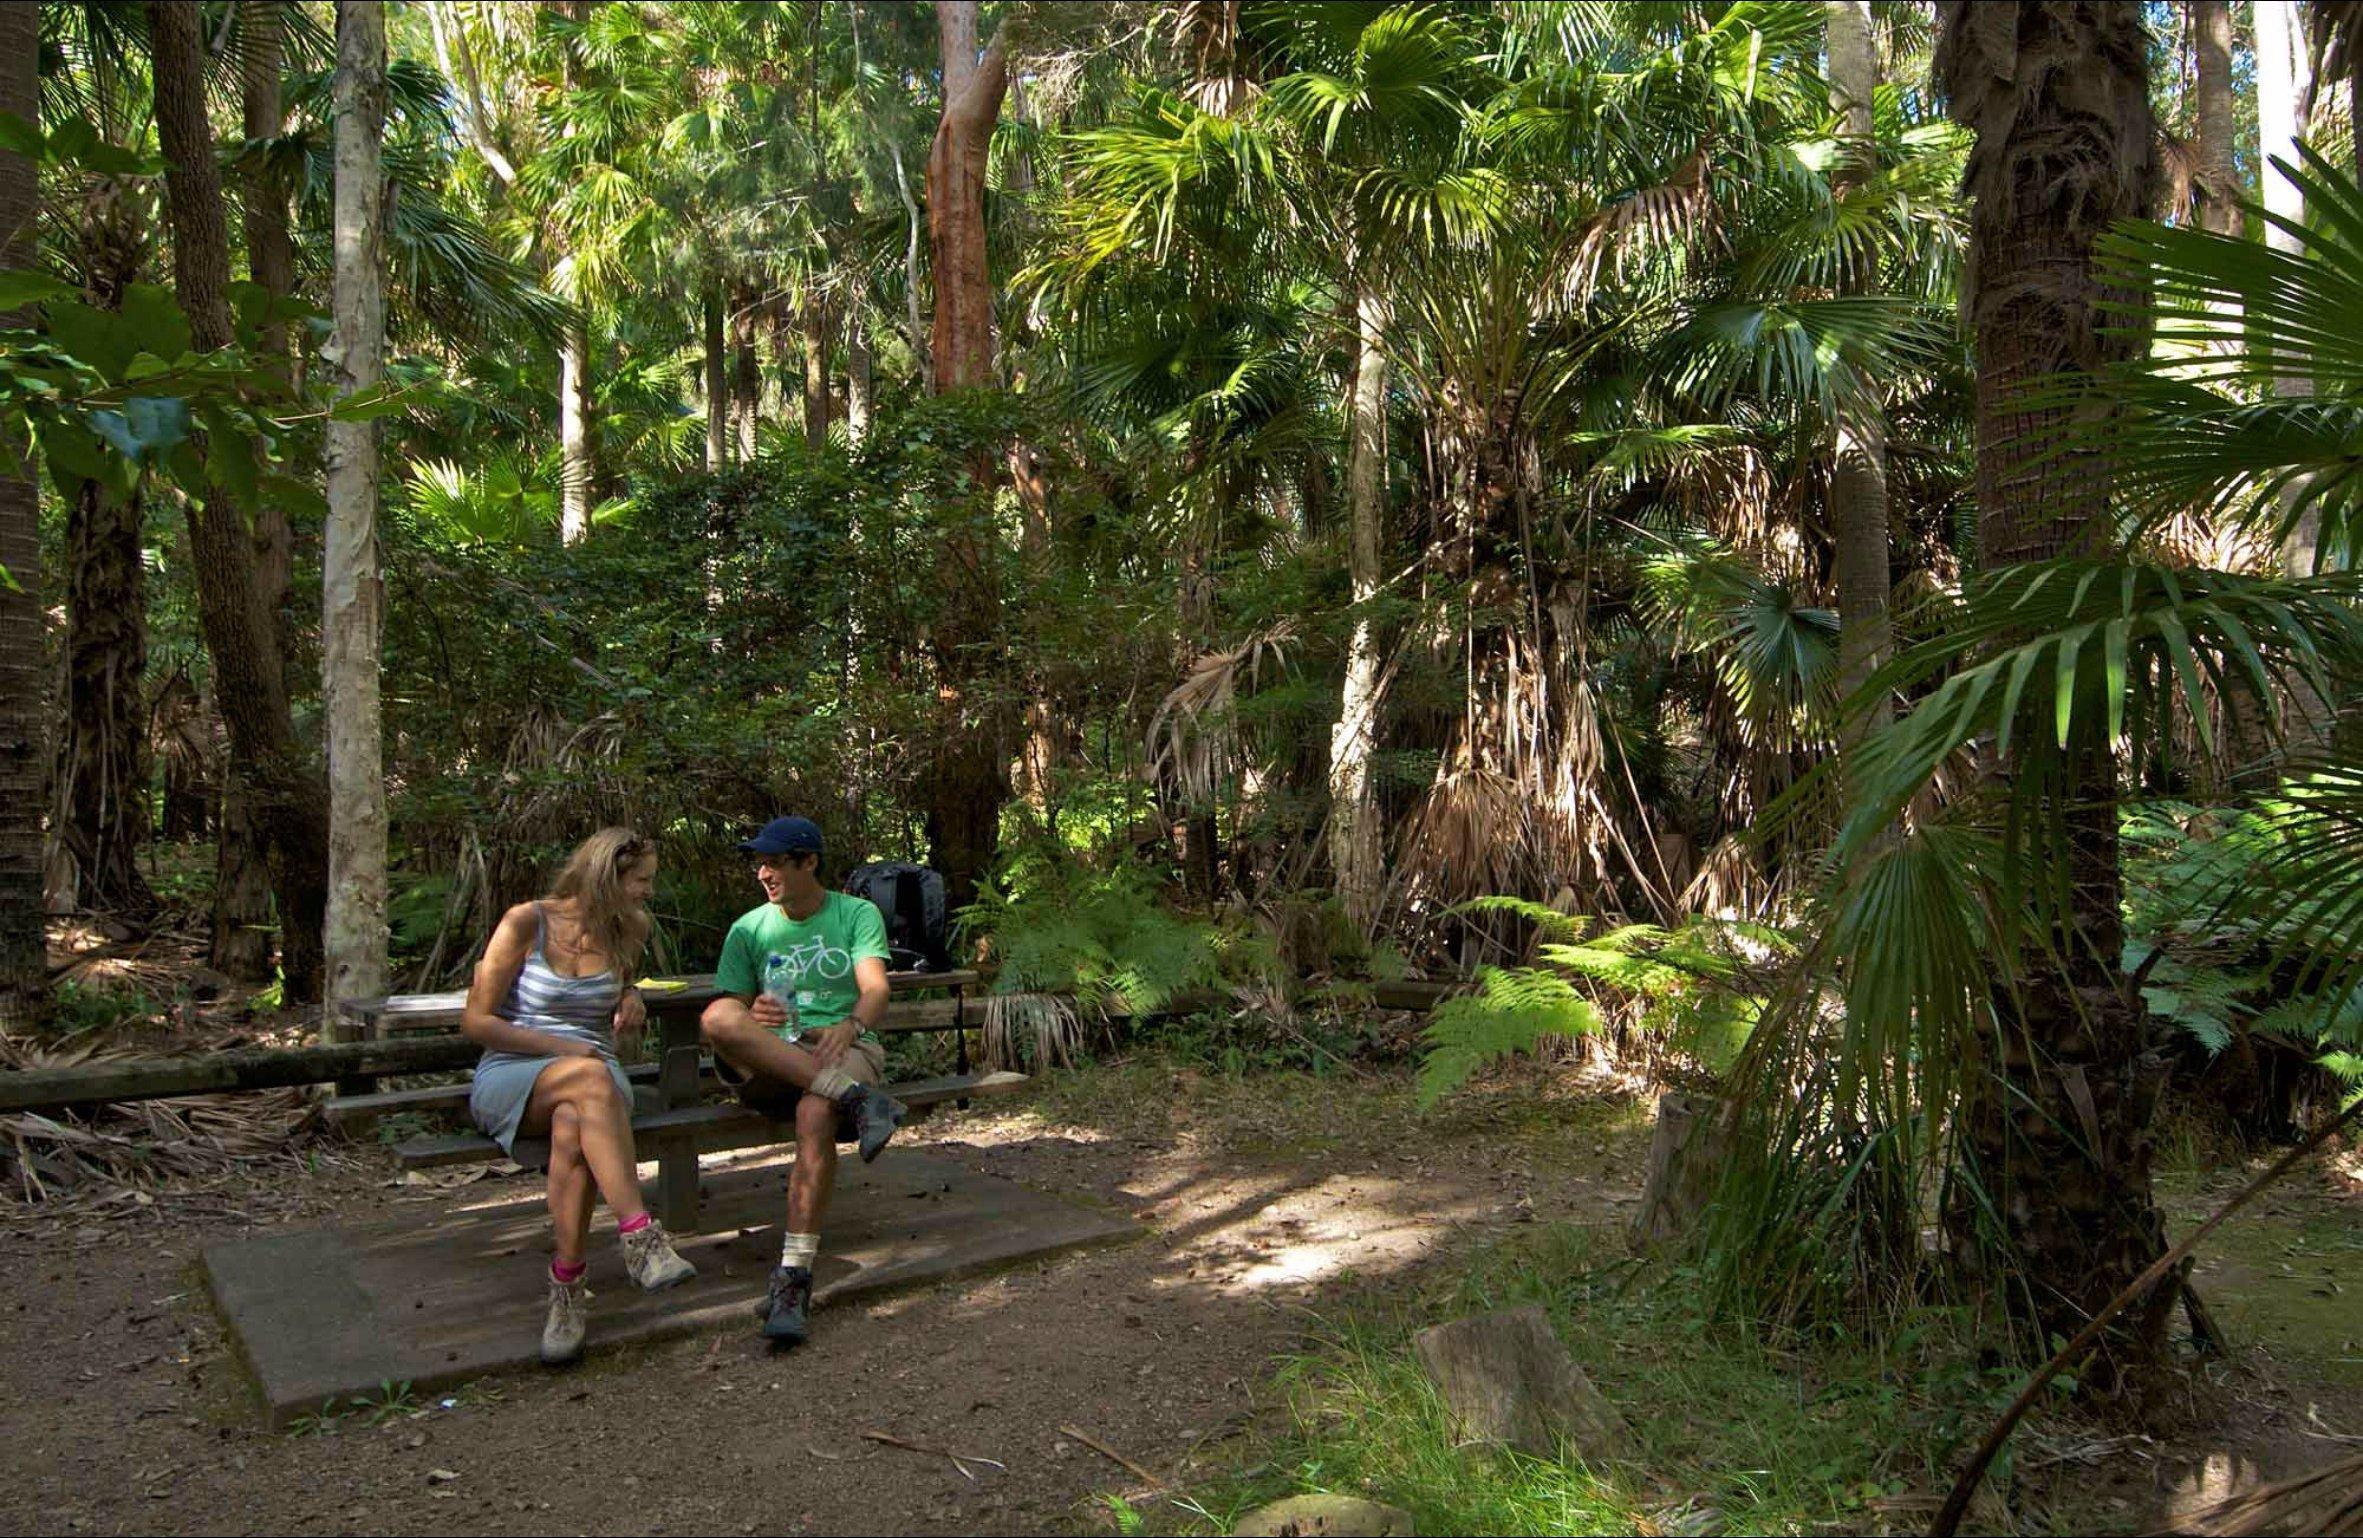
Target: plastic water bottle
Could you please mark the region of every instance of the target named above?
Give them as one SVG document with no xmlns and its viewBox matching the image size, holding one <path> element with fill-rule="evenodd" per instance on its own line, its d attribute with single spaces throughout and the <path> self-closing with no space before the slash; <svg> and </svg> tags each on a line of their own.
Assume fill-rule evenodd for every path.
<svg viewBox="0 0 2363 1538">
<path fill-rule="evenodd" d="M 784 1032 L 790 1040 L 801 1034 L 796 982 L 791 974 L 786 956 L 775 952 L 768 955 L 764 971 L 763 994 L 778 1002 L 785 1013 Z"/>
</svg>

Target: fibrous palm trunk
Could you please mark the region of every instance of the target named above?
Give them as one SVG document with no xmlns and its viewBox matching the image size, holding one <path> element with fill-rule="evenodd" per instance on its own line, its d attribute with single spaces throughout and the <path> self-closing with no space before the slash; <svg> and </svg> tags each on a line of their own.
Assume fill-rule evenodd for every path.
<svg viewBox="0 0 2363 1538">
<path fill-rule="evenodd" d="M 155 902 L 136 857 L 148 834 L 148 722 L 144 695 L 147 631 L 141 497 L 111 498 L 97 482 L 84 481 L 74 492 L 67 513 L 65 699 L 60 713 L 53 840 L 61 857 L 52 862 L 52 906 L 85 906 L 136 919 L 151 912 Z M 108 178 L 95 182 L 84 199 L 76 234 L 85 300 L 99 309 L 118 310 L 150 245 L 149 204 L 128 179 Z"/>
<path fill-rule="evenodd" d="M 218 820 L 212 936 L 213 966 L 228 976 L 251 984 L 269 980 L 272 968 L 269 933 L 272 876 L 268 816 L 241 760 L 234 752 L 226 762 L 221 782 L 222 809 Z M 250 277 L 276 297 L 291 295 L 294 281 L 294 253 L 285 188 L 274 181 L 267 162 L 257 161 L 243 178 L 244 222 Z M 284 6 L 276 0 L 266 0 L 239 18 L 248 31 L 240 66 L 243 117 L 248 139 L 274 139 L 284 128 L 281 88 Z M 249 521 L 256 601 L 273 620 L 276 654 L 283 659 L 292 649 L 286 608 L 292 573 L 292 533 L 279 506 L 259 505 Z M 262 348 L 276 357 L 288 347 L 283 325 L 264 334 Z"/>
<path fill-rule="evenodd" d="M 39 1025 L 47 1004 L 41 832 L 44 706 L 37 491 L 28 469 L 0 477 L 0 566 L 9 576 L 0 583 L 0 1033 Z M 37 56 L 40 14 L 36 6 L 0 6 L 0 110 L 31 124 L 38 119 Z M 6 238 L 5 261 L 11 267 L 30 266 L 38 201 L 35 166 L 14 150 L 0 150 L 0 237 Z"/>
<path fill-rule="evenodd" d="M 1837 411 L 1831 493 L 1834 577 L 1841 620 L 1838 681 L 1841 695 L 1852 699 L 1891 651 L 1889 614 L 1890 578 L 1886 421 L 1876 381 L 1865 381 L 1843 395 Z M 1841 198 L 1877 173 L 1877 149 L 1872 111 L 1877 72 L 1868 0 L 1826 0 L 1830 89 L 1844 124 L 1846 162 L 1833 181 Z M 1856 742 L 1890 718 L 1888 701 L 1877 698 L 1847 717 L 1848 740 Z M 1856 272 L 1847 287 L 1864 292 L 1875 282 L 1875 273 Z"/>
<path fill-rule="evenodd" d="M 280 622 L 266 598 L 263 564 L 244 511 L 224 495 L 189 501 L 188 524 L 201 630 L 213 663 L 216 695 L 253 812 L 272 849 L 274 881 L 279 898 L 284 998 L 309 1003 L 319 994 L 326 869 L 326 788 L 296 738 L 285 676 Z M 203 17 L 197 7 L 152 0 L 146 8 L 154 66 L 156 122 L 166 167 L 176 286 L 197 349 L 211 352 L 231 343 L 228 246 L 221 187 L 205 100 Z"/>
<path fill-rule="evenodd" d="M 1971 316 L 1977 357 L 1976 452 L 1980 563 L 1988 569 L 2104 548 L 2110 532 L 2107 462 L 2064 436 L 2066 412 L 2028 403 L 2027 391 L 2138 353 L 2143 342 L 2105 320 L 2101 288 L 2091 246 L 2113 221 L 2144 216 L 2151 209 L 2157 170 L 2140 6 L 2120 0 L 1981 5 L 1945 3 L 1938 67 L 1954 116 L 1977 132 L 1966 178 L 1973 199 Z M 1991 1027 L 1979 1041 L 1959 1126 L 1981 1203 L 1962 1202 L 1951 1217 L 1965 1254 L 2011 1273 L 2043 1337 L 2069 1335 L 2164 1250 L 2163 1221 L 2150 1187 L 2151 1118 L 2165 1072 L 2123 987 L 2115 760 L 2102 730 L 2088 721 L 2038 810 L 2064 833 L 2064 897 L 2024 891 L 2035 932 L 1993 998 Z M 2159 1352 L 2171 1286 L 2112 1333 L 2105 1356 L 2082 1381 L 2107 1396 Z M 2007 779 L 2021 771 L 2024 744 L 1998 770 Z M 2051 888 L 2040 872 L 2026 886 Z"/>
<path fill-rule="evenodd" d="M 803 369 L 802 391 L 804 432 L 807 448 L 816 453 L 826 447 L 828 424 L 833 411 L 828 367 L 832 336 L 830 309 L 816 284 L 808 284 L 801 309 Z"/>
<path fill-rule="evenodd" d="M 341 1001 L 384 993 L 387 980 L 387 812 L 382 763 L 379 654 L 383 601 L 376 532 L 379 462 L 375 423 L 330 421 L 326 427 L 328 519 L 323 560 L 323 693 L 330 793 L 329 888 L 324 930 L 327 1020 Z M 386 94 L 386 18 L 374 0 L 338 0 L 336 19 L 333 346 L 339 394 L 346 398 L 374 387 L 381 377 L 384 334 L 380 153 Z"/>
<path fill-rule="evenodd" d="M 1001 728 L 1006 709 L 990 668 L 1000 624 L 1000 549 L 988 506 L 946 532 L 938 565 L 941 606 L 930 637 L 939 704 L 926 819 L 931 852 L 956 906 L 970 900 L 997 854 L 1000 815 L 1011 790 Z M 927 168 L 927 210 L 934 266 L 936 306 L 932 334 L 935 389 L 942 392 L 989 386 L 994 378 L 992 339 L 993 290 L 987 260 L 983 203 L 987 150 L 1008 82 L 1003 39 L 978 56 L 976 0 L 941 0 L 937 6 L 944 103 Z M 974 465 L 973 483 L 988 495 L 995 469 L 988 452 Z"/>
<path fill-rule="evenodd" d="M 2203 228 L 2222 234 L 2238 234 L 2244 217 L 2238 203 L 2241 191 L 2234 158 L 2236 133 L 2232 73 L 2233 25 L 2231 0 L 2190 0 L 2194 63 L 2195 170 L 2197 221 Z"/>
<path fill-rule="evenodd" d="M 1384 878 L 1380 826 L 1369 777 L 1380 703 L 1380 640 L 1369 606 L 1379 590 L 1386 495 L 1386 411 L 1388 363 L 1384 348 L 1390 309 L 1384 294 L 1366 283 L 1357 294 L 1353 313 L 1356 325 L 1348 469 L 1349 573 L 1357 611 L 1348 645 L 1340 715 L 1332 731 L 1329 773 L 1331 802 L 1329 848 L 1338 897 L 1355 924 L 1368 928 L 1376 922 Z"/>
</svg>

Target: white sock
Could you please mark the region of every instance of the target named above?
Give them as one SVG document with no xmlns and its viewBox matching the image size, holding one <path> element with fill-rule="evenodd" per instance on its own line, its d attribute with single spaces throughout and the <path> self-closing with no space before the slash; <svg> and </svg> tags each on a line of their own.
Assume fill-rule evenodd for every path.
<svg viewBox="0 0 2363 1538">
<path fill-rule="evenodd" d="M 780 1264 L 785 1267 L 800 1267 L 809 1271 L 813 1266 L 820 1244 L 819 1234 L 791 1233 L 785 1235 Z"/>
</svg>

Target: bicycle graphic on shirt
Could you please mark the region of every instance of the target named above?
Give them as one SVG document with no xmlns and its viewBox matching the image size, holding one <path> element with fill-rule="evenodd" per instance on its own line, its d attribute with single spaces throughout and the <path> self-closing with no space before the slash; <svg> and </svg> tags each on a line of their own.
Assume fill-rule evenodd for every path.
<svg viewBox="0 0 2363 1538">
<path fill-rule="evenodd" d="M 778 967 L 791 985 L 799 989 L 810 979 L 831 981 L 849 976 L 852 959 L 847 949 L 827 945 L 824 937 L 816 937 L 774 953 Z"/>
</svg>

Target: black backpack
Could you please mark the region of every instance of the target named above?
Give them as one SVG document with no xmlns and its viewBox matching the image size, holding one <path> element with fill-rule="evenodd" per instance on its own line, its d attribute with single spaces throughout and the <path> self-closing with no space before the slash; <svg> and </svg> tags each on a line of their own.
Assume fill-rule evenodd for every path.
<svg viewBox="0 0 2363 1538">
<path fill-rule="evenodd" d="M 940 872 L 905 862 L 881 862 L 855 868 L 846 877 L 845 892 L 876 904 L 884 917 L 892 970 L 941 971 L 953 968 L 947 948 L 947 907 L 945 882 Z"/>
</svg>

